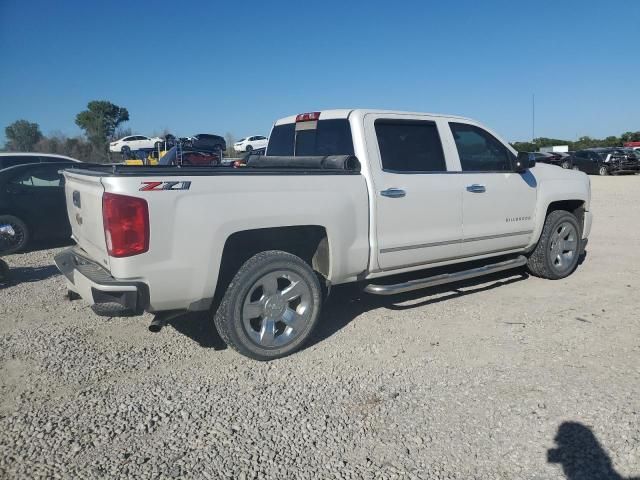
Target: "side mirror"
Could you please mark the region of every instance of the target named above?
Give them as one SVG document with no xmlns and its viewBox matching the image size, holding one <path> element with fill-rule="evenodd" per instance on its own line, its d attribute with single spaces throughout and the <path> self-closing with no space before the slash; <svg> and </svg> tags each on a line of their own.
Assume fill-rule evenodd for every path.
<svg viewBox="0 0 640 480">
<path fill-rule="evenodd" d="M 535 166 L 536 162 L 532 155 L 526 152 L 519 152 L 515 163 L 514 170 L 517 173 L 524 173 L 526 170 Z"/>
</svg>

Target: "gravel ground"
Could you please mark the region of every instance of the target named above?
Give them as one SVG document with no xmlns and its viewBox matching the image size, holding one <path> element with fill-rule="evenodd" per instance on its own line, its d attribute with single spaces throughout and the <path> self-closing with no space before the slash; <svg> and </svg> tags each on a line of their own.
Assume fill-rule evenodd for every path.
<svg viewBox="0 0 640 480">
<path fill-rule="evenodd" d="M 595 221 L 586 260 L 569 279 L 553 282 L 511 273 L 471 283 L 394 298 L 367 297 L 350 286 L 336 289 L 323 314 L 322 324 L 310 347 L 291 357 L 269 363 L 256 363 L 224 348 L 206 316 L 194 315 L 174 321 L 157 335 L 146 331 L 151 317 L 105 319 L 94 315 L 82 302 L 65 300 L 65 287 L 51 260 L 56 249 L 9 256 L 15 280 L 0 291 L 0 478 L 281 478 L 421 478 L 616 479 L 640 474 L 640 254 L 640 176 L 592 178 Z"/>
</svg>

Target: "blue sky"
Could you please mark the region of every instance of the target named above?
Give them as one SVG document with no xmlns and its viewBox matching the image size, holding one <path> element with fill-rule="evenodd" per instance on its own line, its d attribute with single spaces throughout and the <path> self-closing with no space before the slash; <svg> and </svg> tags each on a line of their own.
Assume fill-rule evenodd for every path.
<svg viewBox="0 0 640 480">
<path fill-rule="evenodd" d="M 91 99 L 106 99 L 129 109 L 131 121 L 124 125 L 146 135 L 167 128 L 179 135 L 207 132 L 239 136 L 267 133 L 275 118 L 301 112 L 346 107 L 383 108 L 458 114 L 476 118 L 513 141 L 531 138 L 531 95 L 536 95 L 536 135 L 572 139 L 584 135 L 602 137 L 640 129 L 640 1 L 442 1 L 287 1 L 241 2 L 183 1 L 125 2 L 0 0 L 0 139 L 7 124 L 21 118 L 39 123 L 44 133 L 60 131 L 69 135 L 79 134 L 73 118 Z"/>
</svg>

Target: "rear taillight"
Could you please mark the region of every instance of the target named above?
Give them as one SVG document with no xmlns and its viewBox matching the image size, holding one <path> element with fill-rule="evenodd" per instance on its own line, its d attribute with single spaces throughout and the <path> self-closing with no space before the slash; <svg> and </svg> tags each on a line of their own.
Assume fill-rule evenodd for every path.
<svg viewBox="0 0 640 480">
<path fill-rule="evenodd" d="M 136 255 L 148 251 L 149 245 L 149 223 L 148 206 L 145 199 L 110 193 L 104 193 L 103 198 L 103 220 L 107 249 L 110 256 L 115 257 L 124 257 Z"/>
<path fill-rule="evenodd" d="M 318 120 L 321 112 L 309 112 L 311 113 L 306 113 L 298 114 L 296 117 L 296 122 L 314 121 Z"/>
</svg>

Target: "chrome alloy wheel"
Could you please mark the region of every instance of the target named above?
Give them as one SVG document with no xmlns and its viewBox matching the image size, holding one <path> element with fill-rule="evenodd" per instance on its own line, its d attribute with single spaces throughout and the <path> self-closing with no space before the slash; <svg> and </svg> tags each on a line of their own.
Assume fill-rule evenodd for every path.
<svg viewBox="0 0 640 480">
<path fill-rule="evenodd" d="M 574 225 L 568 222 L 562 222 L 556 228 L 551 235 L 550 243 L 549 244 L 551 264 L 558 272 L 564 272 L 573 266 L 573 259 L 577 256 L 578 248 L 578 233 Z"/>
<path fill-rule="evenodd" d="M 284 270 L 278 270 L 267 273 L 254 282 L 248 291 L 242 306 L 242 319 L 244 330 L 254 343 L 266 348 L 276 348 L 284 346 L 295 340 L 305 329 L 311 320 L 313 299 L 311 290 L 302 277 L 292 271 Z"/>
</svg>

